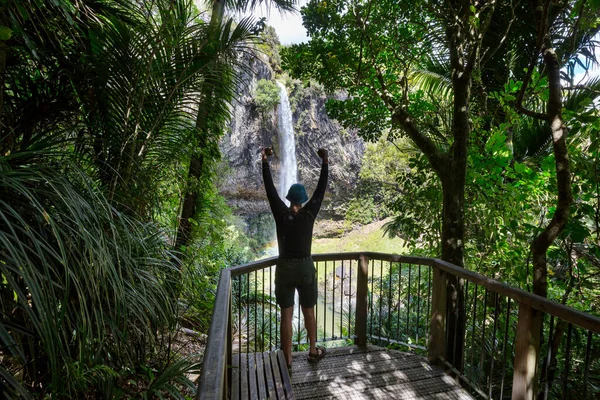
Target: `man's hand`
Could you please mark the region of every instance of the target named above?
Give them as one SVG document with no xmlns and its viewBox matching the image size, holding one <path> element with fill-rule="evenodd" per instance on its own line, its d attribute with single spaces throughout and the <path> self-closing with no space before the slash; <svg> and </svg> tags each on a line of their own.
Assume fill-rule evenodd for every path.
<svg viewBox="0 0 600 400">
<path fill-rule="evenodd" d="M 265 147 L 261 149 L 261 153 L 262 161 L 268 161 L 268 157 L 272 155 L 273 153 L 273 151 L 271 147 Z"/>
<path fill-rule="evenodd" d="M 323 160 L 323 163 L 328 163 L 328 152 L 326 149 L 320 148 L 317 153 L 319 157 Z"/>
</svg>

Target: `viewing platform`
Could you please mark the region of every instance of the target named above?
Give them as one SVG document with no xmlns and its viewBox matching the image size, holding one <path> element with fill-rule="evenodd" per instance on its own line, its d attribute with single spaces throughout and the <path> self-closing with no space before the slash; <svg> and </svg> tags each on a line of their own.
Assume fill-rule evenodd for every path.
<svg viewBox="0 0 600 400">
<path fill-rule="evenodd" d="M 315 311 L 317 323 L 317 341 L 328 348 L 326 357 L 313 365 L 306 361 L 308 344 L 299 307 L 295 310 L 293 340 L 294 357 L 291 378 L 287 371 L 280 346 L 278 309 L 274 297 L 274 267 L 277 257 L 223 270 L 221 273 L 197 397 L 203 399 L 532 399 L 575 398 L 579 400 L 600 398 L 600 319 L 596 317 L 436 259 L 412 257 L 378 253 L 313 254 L 317 273 L 319 297 Z"/>
</svg>

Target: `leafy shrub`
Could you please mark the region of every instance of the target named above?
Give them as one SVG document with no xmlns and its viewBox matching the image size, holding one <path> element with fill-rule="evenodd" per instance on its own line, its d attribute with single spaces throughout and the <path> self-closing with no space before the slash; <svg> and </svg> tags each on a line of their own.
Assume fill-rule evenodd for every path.
<svg viewBox="0 0 600 400">
<path fill-rule="evenodd" d="M 258 107 L 262 113 L 266 113 L 271 111 L 279 104 L 280 98 L 280 90 L 278 86 L 275 82 L 268 80 L 262 79 L 258 81 L 254 99 Z"/>
<path fill-rule="evenodd" d="M 85 173 L 73 166 L 59 170 L 38 160 L 22 160 L 15 167 L 15 158 L 2 157 L 0 161 L 0 217 L 3 222 L 0 226 L 0 300 L 0 356 L 2 360 L 0 389 L 29 398 L 29 393 L 76 397 L 83 391 L 111 379 L 125 366 L 133 368 L 144 363 L 162 347 L 163 333 L 175 325 L 176 304 L 167 290 L 168 279 L 174 276 L 176 259 L 170 250 L 166 234 L 152 224 L 143 223 L 115 210 L 100 193 Z"/>
</svg>

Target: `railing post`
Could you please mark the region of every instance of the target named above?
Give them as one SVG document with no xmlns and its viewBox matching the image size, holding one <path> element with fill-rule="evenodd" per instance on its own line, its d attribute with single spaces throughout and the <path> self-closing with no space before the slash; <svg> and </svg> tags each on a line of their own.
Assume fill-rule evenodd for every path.
<svg viewBox="0 0 600 400">
<path fill-rule="evenodd" d="M 438 364 L 440 356 L 446 360 L 446 326 L 447 304 L 447 286 L 446 282 L 447 274 L 433 265 L 432 304 L 432 312 L 430 326 L 430 330 L 428 352 L 428 358 L 431 364 Z"/>
<path fill-rule="evenodd" d="M 369 260 L 367 256 L 362 253 L 359 258 L 358 266 L 356 307 L 355 332 L 356 334 L 355 345 L 360 346 L 366 346 L 367 341 L 366 339 L 368 304 L 368 268 Z"/>
<path fill-rule="evenodd" d="M 513 400 L 530 400 L 534 399 L 537 385 L 536 381 L 540 339 L 539 335 L 543 313 L 536 311 L 530 306 L 519 302 L 518 318 L 515 345 L 514 372 L 513 376 L 512 397 Z"/>
</svg>

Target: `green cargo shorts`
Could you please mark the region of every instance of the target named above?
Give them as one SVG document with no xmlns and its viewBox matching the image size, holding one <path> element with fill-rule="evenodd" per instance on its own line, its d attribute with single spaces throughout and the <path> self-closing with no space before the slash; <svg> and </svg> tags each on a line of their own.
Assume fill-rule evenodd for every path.
<svg viewBox="0 0 600 400">
<path fill-rule="evenodd" d="M 305 308 L 310 308 L 315 306 L 318 294 L 317 290 L 316 271 L 311 257 L 301 259 L 279 259 L 276 265 L 275 280 L 275 292 L 277 304 L 282 308 L 288 308 L 294 306 L 294 300 L 295 290 L 298 290 L 300 305 Z"/>
</svg>

